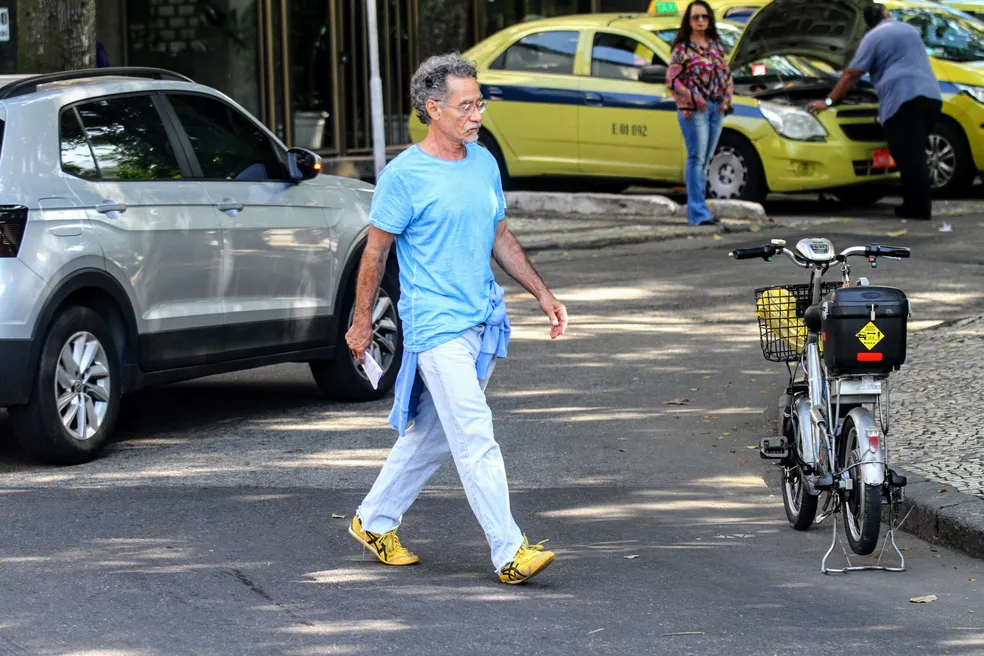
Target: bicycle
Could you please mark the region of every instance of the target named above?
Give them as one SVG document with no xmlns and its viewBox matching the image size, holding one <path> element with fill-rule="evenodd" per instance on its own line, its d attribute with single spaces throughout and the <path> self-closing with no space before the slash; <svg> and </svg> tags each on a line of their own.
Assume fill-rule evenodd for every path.
<svg viewBox="0 0 984 656">
<path fill-rule="evenodd" d="M 785 255 L 795 264 L 811 271 L 810 283 L 768 287 L 755 290 L 762 351 L 766 360 L 786 363 L 790 378 L 781 405 L 781 437 L 762 439 L 759 447 L 761 458 L 778 460 L 782 471 L 782 497 L 787 519 L 794 529 L 804 531 L 843 510 L 845 534 L 854 554 L 870 555 L 878 544 L 883 504 L 889 507 L 888 537 L 900 560 L 899 567 L 881 565 L 884 544 L 876 565 L 854 566 L 842 546 L 848 565 L 840 569 L 827 568 L 827 560 L 837 544 L 837 519 L 833 520 L 833 539 L 820 567 L 825 574 L 870 569 L 905 571 L 904 557 L 895 542 L 897 508 L 904 500 L 905 477 L 890 469 L 887 439 L 890 417 L 889 376 L 905 363 L 907 322 L 911 314 L 911 304 L 899 288 L 872 286 L 864 277 L 851 287 L 849 257 L 865 257 L 874 269 L 880 257 L 900 260 L 911 256 L 908 248 L 876 245 L 850 247 L 837 254 L 828 238 L 801 239 L 792 251 L 781 238 L 758 248 L 737 249 L 728 254 L 736 260 L 760 258 L 771 262 L 776 255 Z M 823 282 L 823 277 L 835 264 L 841 264 L 841 283 Z"/>
</svg>

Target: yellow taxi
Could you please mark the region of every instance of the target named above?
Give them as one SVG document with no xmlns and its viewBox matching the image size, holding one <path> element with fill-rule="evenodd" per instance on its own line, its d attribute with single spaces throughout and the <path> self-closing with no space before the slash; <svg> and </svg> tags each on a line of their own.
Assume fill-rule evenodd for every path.
<svg viewBox="0 0 984 656">
<path fill-rule="evenodd" d="M 942 196 L 960 195 L 969 189 L 980 171 L 984 171 L 984 23 L 974 15 L 984 16 L 984 0 L 943 0 L 939 2 L 919 0 L 878 0 L 899 20 L 909 23 L 919 30 L 927 49 L 933 70 L 940 83 L 944 103 L 941 120 L 929 136 L 927 145 L 931 180 L 935 193 Z M 725 14 L 738 5 L 736 0 L 708 0 L 716 15 Z M 741 0 L 740 6 L 751 13 L 770 4 L 767 0 Z M 729 20 L 739 20 L 742 15 L 730 14 Z"/>
<path fill-rule="evenodd" d="M 674 3 L 660 3 L 665 14 L 631 16 L 596 14 L 545 19 L 513 26 L 490 37 L 464 53 L 477 64 L 482 93 L 489 101 L 479 140 L 497 157 L 505 185 L 526 178 L 565 176 L 608 181 L 614 189 L 642 180 L 683 184 L 686 152 L 673 100 L 665 85 L 665 74 L 681 15 Z M 897 177 L 876 119 L 876 97 L 870 89 L 856 89 L 841 106 L 815 117 L 804 110 L 807 103 L 828 94 L 837 78 L 799 58 L 783 56 L 785 44 L 769 41 L 750 43 L 736 26 L 720 24 L 734 45 L 730 55 L 736 81 L 735 112 L 726 118 L 720 142 L 709 168 L 708 196 L 761 201 L 768 192 L 831 190 L 847 202 L 868 203 L 884 194 L 883 183 Z M 829 30 L 822 23 L 826 13 L 806 0 L 776 0 L 777 12 L 760 12 L 751 23 L 791 38 L 789 53 L 810 56 L 821 54 L 840 68 L 863 29 L 863 20 L 854 0 L 827 0 L 826 5 L 841 6 L 855 18 L 847 39 L 824 37 L 811 42 L 810 33 L 829 34 L 843 32 L 843 24 Z M 424 138 L 427 129 L 414 117 L 409 126 L 414 143 Z M 794 12 L 801 17 L 788 25 L 786 17 Z"/>
</svg>

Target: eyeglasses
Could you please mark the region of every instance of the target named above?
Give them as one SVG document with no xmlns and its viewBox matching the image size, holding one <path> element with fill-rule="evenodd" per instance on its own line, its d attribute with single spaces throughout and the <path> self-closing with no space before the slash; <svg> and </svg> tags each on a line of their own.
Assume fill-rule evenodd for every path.
<svg viewBox="0 0 984 656">
<path fill-rule="evenodd" d="M 471 114 L 476 107 L 480 113 L 484 113 L 486 109 L 488 101 L 485 99 L 481 99 L 476 102 L 467 101 L 459 105 L 450 105 L 444 101 L 437 101 L 438 103 L 455 109 L 465 114 Z"/>
<path fill-rule="evenodd" d="M 709 21 L 710 19 L 709 14 L 691 14 L 690 19 L 693 21 Z"/>
</svg>

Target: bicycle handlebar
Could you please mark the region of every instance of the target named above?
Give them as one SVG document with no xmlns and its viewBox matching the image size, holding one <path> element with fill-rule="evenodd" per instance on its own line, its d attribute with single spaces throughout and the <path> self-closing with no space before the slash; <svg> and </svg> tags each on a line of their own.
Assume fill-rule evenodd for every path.
<svg viewBox="0 0 984 656">
<path fill-rule="evenodd" d="M 765 245 L 760 247 L 743 249 L 736 249 L 728 254 L 736 260 L 760 258 L 767 259 L 773 257 L 776 253 L 782 250 L 774 245 Z"/>
<path fill-rule="evenodd" d="M 872 244 L 868 246 L 859 246 L 849 247 L 836 256 L 833 261 L 844 262 L 848 257 L 857 256 L 862 256 L 870 258 L 877 257 L 886 257 L 896 259 L 902 259 L 909 258 L 911 254 L 910 249 L 904 247 L 886 246 Z M 795 262 L 802 266 L 808 266 L 811 262 L 791 250 L 782 246 L 768 244 L 759 247 L 740 249 L 736 249 L 730 252 L 729 256 L 737 260 L 761 258 L 765 260 L 769 260 L 776 255 L 785 253 Z"/>
<path fill-rule="evenodd" d="M 900 259 L 910 258 L 910 249 L 902 247 L 886 246 L 882 246 L 875 244 L 865 247 L 865 255 L 869 257 L 886 257 Z"/>
</svg>

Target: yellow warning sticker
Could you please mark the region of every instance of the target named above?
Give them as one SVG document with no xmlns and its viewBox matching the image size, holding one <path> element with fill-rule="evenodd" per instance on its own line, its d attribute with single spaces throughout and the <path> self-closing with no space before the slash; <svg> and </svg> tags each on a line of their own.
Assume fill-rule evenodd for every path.
<svg viewBox="0 0 984 656">
<path fill-rule="evenodd" d="M 884 338 L 884 334 L 875 326 L 873 322 L 869 322 L 856 336 L 859 340 L 869 351 L 873 348 Z"/>
</svg>

